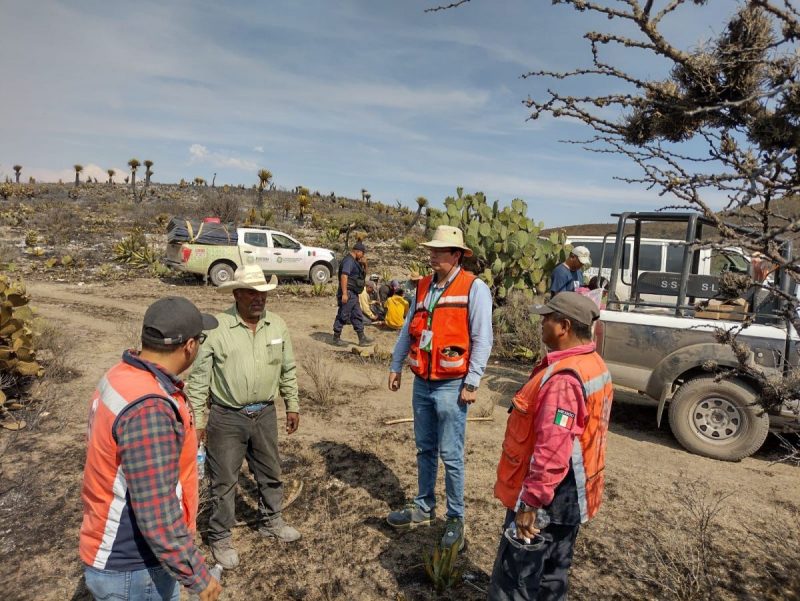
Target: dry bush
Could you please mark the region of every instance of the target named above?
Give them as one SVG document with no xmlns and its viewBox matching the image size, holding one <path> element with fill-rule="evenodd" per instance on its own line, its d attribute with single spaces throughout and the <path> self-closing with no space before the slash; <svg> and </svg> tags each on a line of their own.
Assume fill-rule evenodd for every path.
<svg viewBox="0 0 800 601">
<path fill-rule="evenodd" d="M 74 346 L 68 335 L 58 325 L 51 322 L 41 321 L 37 325 L 37 345 L 40 360 L 45 370 L 45 378 L 51 382 L 60 384 L 71 381 L 81 373 L 75 365 Z"/>
<path fill-rule="evenodd" d="M 211 194 L 208 200 L 205 204 L 205 208 L 208 214 L 218 217 L 224 223 L 239 223 L 239 213 L 241 202 L 239 196 L 231 192 L 223 192 L 216 194 Z"/>
<path fill-rule="evenodd" d="M 681 511 L 671 516 L 675 523 L 667 523 L 663 519 L 648 521 L 649 527 L 642 528 L 636 555 L 629 551 L 623 558 L 623 568 L 636 579 L 659 590 L 661 599 L 672 599 L 676 601 L 706 601 L 712 599 L 719 583 L 724 560 L 717 551 L 717 536 L 720 531 L 716 520 L 726 501 L 734 493 L 714 491 L 702 480 L 688 481 L 681 479 L 673 483 L 674 497 L 681 505 Z"/>
<path fill-rule="evenodd" d="M 20 253 L 18 248 L 12 244 L 4 241 L 0 242 L 0 264 L 4 269 L 9 264 L 15 262 L 18 258 Z"/>
<path fill-rule="evenodd" d="M 317 350 L 314 350 L 305 355 L 301 362 L 302 367 L 306 373 L 310 382 L 310 387 L 303 390 L 310 400 L 323 407 L 329 407 L 333 405 L 338 395 L 341 379 L 336 365 L 325 358 L 324 354 Z"/>
<path fill-rule="evenodd" d="M 508 295 L 504 305 L 496 309 L 493 314 L 494 330 L 494 346 L 493 351 L 496 356 L 528 360 L 536 360 L 543 355 L 543 349 L 539 316 L 530 312 L 533 301 L 521 292 L 515 292 Z"/>
</svg>

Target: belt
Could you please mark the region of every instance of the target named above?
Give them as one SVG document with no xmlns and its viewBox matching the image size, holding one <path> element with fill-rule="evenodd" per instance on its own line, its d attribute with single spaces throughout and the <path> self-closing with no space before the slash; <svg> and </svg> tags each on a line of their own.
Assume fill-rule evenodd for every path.
<svg viewBox="0 0 800 601">
<path fill-rule="evenodd" d="M 261 411 L 269 406 L 274 404 L 274 401 L 268 400 L 269 401 L 260 402 L 251 404 L 244 406 L 239 410 L 249 417 L 252 417 L 259 414 Z"/>
<path fill-rule="evenodd" d="M 217 405 L 224 409 L 232 411 L 241 412 L 250 417 L 253 417 L 257 415 L 264 409 L 274 404 L 274 400 L 271 398 L 265 401 L 254 403 L 237 408 L 228 406 L 221 403 L 211 394 L 211 403 Z"/>
</svg>

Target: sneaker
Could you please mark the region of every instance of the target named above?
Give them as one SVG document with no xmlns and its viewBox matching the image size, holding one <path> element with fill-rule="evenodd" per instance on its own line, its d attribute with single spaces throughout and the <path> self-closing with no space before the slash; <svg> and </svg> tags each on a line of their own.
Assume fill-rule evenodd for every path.
<svg viewBox="0 0 800 601">
<path fill-rule="evenodd" d="M 239 558 L 238 553 L 231 543 L 231 537 L 229 537 L 224 539 L 210 542 L 210 546 L 212 554 L 216 562 L 220 564 L 225 570 L 231 570 L 235 568 L 239 565 Z"/>
<path fill-rule="evenodd" d="M 387 523 L 394 528 L 398 529 L 413 528 L 421 526 L 429 526 L 433 524 L 434 518 L 434 511 L 427 512 L 423 510 L 415 503 L 411 503 L 402 509 L 390 512 L 387 517 Z"/>
<path fill-rule="evenodd" d="M 285 523 L 281 517 L 278 517 L 260 527 L 258 531 L 262 536 L 269 538 L 276 538 L 284 542 L 293 542 L 299 540 L 301 537 L 301 533 L 291 526 Z"/>
<path fill-rule="evenodd" d="M 447 518 L 444 534 L 441 541 L 442 550 L 458 544 L 458 551 L 461 551 L 464 547 L 465 543 L 464 528 L 464 522 L 463 518 Z"/>
</svg>

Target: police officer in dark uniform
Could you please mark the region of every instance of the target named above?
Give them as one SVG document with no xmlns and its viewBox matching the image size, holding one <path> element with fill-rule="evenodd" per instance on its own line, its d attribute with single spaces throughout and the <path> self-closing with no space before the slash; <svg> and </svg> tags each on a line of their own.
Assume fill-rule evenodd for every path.
<svg viewBox="0 0 800 601">
<path fill-rule="evenodd" d="M 357 241 L 353 246 L 348 254 L 343 258 L 338 272 L 339 286 L 337 293 L 338 311 L 333 326 L 333 343 L 337 346 L 348 346 L 348 343 L 341 339 L 341 334 L 345 325 L 350 323 L 358 336 L 360 346 L 366 346 L 372 343 L 372 339 L 367 337 L 364 332 L 364 316 L 361 310 L 358 297 L 365 287 L 366 273 L 364 264 L 365 246 L 362 241 Z"/>
</svg>

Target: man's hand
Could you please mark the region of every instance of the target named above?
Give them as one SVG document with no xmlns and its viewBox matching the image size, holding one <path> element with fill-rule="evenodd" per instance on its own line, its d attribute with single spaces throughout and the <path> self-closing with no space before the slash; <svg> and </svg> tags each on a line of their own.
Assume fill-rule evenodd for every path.
<svg viewBox="0 0 800 601">
<path fill-rule="evenodd" d="M 286 417 L 286 430 L 287 434 L 293 434 L 297 430 L 299 426 L 300 418 L 299 413 L 293 412 L 287 412 Z"/>
<path fill-rule="evenodd" d="M 395 372 L 390 372 L 389 376 L 388 385 L 390 391 L 395 391 L 399 390 L 401 383 L 401 373 Z"/>
<path fill-rule="evenodd" d="M 202 601 L 214 601 L 218 598 L 222 591 L 222 588 L 219 582 L 212 576 L 210 584 L 199 594 L 199 599 Z"/>
<path fill-rule="evenodd" d="M 348 302 L 349 298 L 348 292 L 347 291 L 343 291 L 342 296 L 342 304 L 346 304 Z"/>
<path fill-rule="evenodd" d="M 518 511 L 516 514 L 515 521 L 517 529 L 517 534 L 519 538 L 532 539 L 541 531 L 534 526 L 537 515 L 537 511 L 535 509 L 530 511 Z"/>
<path fill-rule="evenodd" d="M 202 428 L 197 428 L 196 431 L 198 446 L 198 448 L 200 444 L 204 444 L 206 441 L 206 428 L 204 427 Z"/>
<path fill-rule="evenodd" d="M 478 392 L 477 389 L 471 392 L 466 389 L 467 388 L 462 386 L 460 396 L 460 402 L 469 405 L 473 403 L 477 400 L 477 396 Z"/>
</svg>

